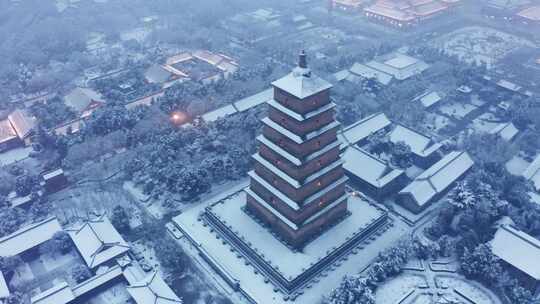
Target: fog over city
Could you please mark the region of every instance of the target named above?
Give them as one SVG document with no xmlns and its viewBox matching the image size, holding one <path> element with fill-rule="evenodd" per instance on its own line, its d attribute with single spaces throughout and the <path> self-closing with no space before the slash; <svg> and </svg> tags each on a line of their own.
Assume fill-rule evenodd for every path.
<svg viewBox="0 0 540 304">
<path fill-rule="evenodd" d="M 0 0 L 0 304 L 540 304 L 540 0 Z"/>
</svg>

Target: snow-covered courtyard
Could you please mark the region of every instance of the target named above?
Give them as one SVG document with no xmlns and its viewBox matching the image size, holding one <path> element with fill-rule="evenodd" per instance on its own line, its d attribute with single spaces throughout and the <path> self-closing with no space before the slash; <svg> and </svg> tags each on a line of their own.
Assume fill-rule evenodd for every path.
<svg viewBox="0 0 540 304">
<path fill-rule="evenodd" d="M 457 273 L 457 263 L 450 261 L 434 261 L 429 263 L 424 261 L 411 261 L 414 263 L 409 263 L 402 274 L 386 282 L 376 290 L 376 304 L 417 304 L 440 303 L 460 303 L 483 304 L 500 304 L 501 302 L 495 294 L 483 286 L 473 281 L 467 280 Z M 414 268 L 408 266 L 414 264 Z"/>
<path fill-rule="evenodd" d="M 483 63 L 490 67 L 502 58 L 511 52 L 523 46 L 534 46 L 534 44 L 526 39 L 486 27 L 473 26 L 463 28 L 442 36 L 437 39 L 433 42 L 434 46 L 442 50 L 449 55 L 456 56 L 465 62 L 478 64 Z"/>
</svg>

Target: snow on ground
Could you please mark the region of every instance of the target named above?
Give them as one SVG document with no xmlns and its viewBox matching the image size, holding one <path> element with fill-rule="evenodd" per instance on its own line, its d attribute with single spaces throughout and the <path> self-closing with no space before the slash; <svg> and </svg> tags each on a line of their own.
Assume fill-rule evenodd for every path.
<svg viewBox="0 0 540 304">
<path fill-rule="evenodd" d="M 471 104 L 465 103 L 450 103 L 452 104 L 447 104 L 440 107 L 439 110 L 442 113 L 459 120 L 463 118 L 468 114 L 476 109 L 477 109 L 477 107 Z"/>
<path fill-rule="evenodd" d="M 529 162 L 519 156 L 514 156 L 512 159 L 507 162 L 505 166 L 506 166 L 507 171 L 512 174 L 520 177 L 525 170 L 530 164 Z"/>
<path fill-rule="evenodd" d="M 483 100 L 479 98 L 479 96 L 475 94 L 476 95 L 472 95 L 470 103 L 476 106 L 479 107 L 480 107 L 486 104 L 486 101 Z"/>
<path fill-rule="evenodd" d="M 30 152 L 32 151 L 32 147 L 26 147 L 22 148 L 18 148 L 7 151 L 3 153 L 0 153 L 0 166 L 5 166 L 25 159 L 29 157 Z"/>
<path fill-rule="evenodd" d="M 452 300 L 458 303 L 493 304 L 501 304 L 501 302 L 495 294 L 480 284 L 466 279 L 462 276 L 456 273 L 457 265 L 455 262 L 444 261 L 440 260 L 431 262 L 429 267 L 415 267 L 408 269 L 404 269 L 403 273 L 385 282 L 377 288 L 375 295 L 377 304 L 392 304 L 399 303 L 408 304 L 447 303 L 443 300 Z"/>
<path fill-rule="evenodd" d="M 499 299 L 485 288 L 471 282 L 467 281 L 463 278 L 455 276 L 450 276 L 442 275 L 436 277 L 437 285 L 445 287 L 450 291 L 454 291 L 449 293 L 447 299 L 452 299 L 459 303 L 464 302 L 465 298 L 457 293 L 459 293 L 474 301 L 475 304 L 495 304 L 500 303 Z"/>
<path fill-rule="evenodd" d="M 247 241 L 252 243 L 252 247 L 274 265 L 284 276 L 290 280 L 300 275 L 313 264 L 326 256 L 328 252 L 346 242 L 348 238 L 352 238 L 355 234 L 360 232 L 367 226 L 382 216 L 382 212 L 358 197 L 351 196 L 348 203 L 349 210 L 353 214 L 308 244 L 302 252 L 294 252 L 279 241 L 265 228 L 246 215 L 241 208 L 246 202 L 246 193 L 242 191 L 228 200 L 214 206 L 211 210 L 225 223 L 232 226 L 231 230 L 235 231 Z"/>
<path fill-rule="evenodd" d="M 151 32 L 152 31 L 147 28 L 141 27 L 139 28 L 135 28 L 121 33 L 120 36 L 121 40 L 124 41 L 132 40 L 133 39 L 139 42 L 143 42 L 145 39 Z"/>
<path fill-rule="evenodd" d="M 120 304 L 131 303 L 132 299 L 127 290 L 127 286 L 125 282 L 121 281 L 101 292 L 100 292 L 87 301 L 86 304 Z"/>
<path fill-rule="evenodd" d="M 390 280 L 377 289 L 376 296 L 376 304 L 391 304 L 400 303 L 399 301 L 410 292 L 420 286 L 427 286 L 426 278 L 422 276 L 418 275 L 410 274 L 404 274 Z"/>
<path fill-rule="evenodd" d="M 236 252 L 231 252 L 232 248 L 221 239 L 217 239 L 215 233 L 211 233 L 209 227 L 204 227 L 202 222 L 197 221 L 199 214 L 210 204 L 230 195 L 230 190 L 202 204 L 197 205 L 172 220 L 184 229 L 194 242 L 186 243 L 180 239 L 180 243 L 187 252 L 191 252 L 191 256 L 213 277 L 219 277 L 201 257 L 201 253 L 208 256 L 231 277 L 238 280 L 240 288 L 258 303 L 273 304 L 284 303 L 283 295 L 274 290 L 274 286 L 270 283 L 265 282 L 265 278 L 251 266 L 246 264 L 242 257 L 238 257 Z M 295 303 L 302 304 L 309 304 L 320 303 L 323 296 L 328 294 L 341 283 L 343 276 L 356 274 L 369 265 L 377 256 L 379 252 L 391 246 L 411 229 L 397 218 L 394 222 L 395 225 L 364 248 L 340 261 L 323 274 L 323 278 L 318 278 L 296 299 Z M 215 278 L 215 282 L 224 282 L 219 278 Z M 222 288 L 231 293 L 230 288 Z M 237 293 L 230 296 L 238 296 Z"/>
<path fill-rule="evenodd" d="M 525 39 L 490 28 L 475 26 L 460 29 L 442 36 L 433 41 L 433 45 L 447 53 L 448 55 L 455 56 L 468 63 L 485 63 L 490 67 L 509 53 L 523 46 L 535 47 L 533 43 Z"/>
<path fill-rule="evenodd" d="M 425 128 L 435 132 L 439 132 L 442 129 L 453 124 L 450 120 L 450 119 L 444 116 L 432 113 L 427 113 Z"/>
</svg>

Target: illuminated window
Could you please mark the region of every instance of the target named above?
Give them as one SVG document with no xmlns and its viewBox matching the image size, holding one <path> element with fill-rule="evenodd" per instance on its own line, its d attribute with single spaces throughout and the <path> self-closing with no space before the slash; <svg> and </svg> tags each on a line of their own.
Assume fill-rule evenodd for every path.
<svg viewBox="0 0 540 304">
<path fill-rule="evenodd" d="M 317 186 L 321 187 L 322 186 L 322 182 L 320 181 L 318 181 L 317 184 Z"/>
<path fill-rule="evenodd" d="M 321 200 L 318 205 L 321 207 L 324 205 L 324 201 L 322 200 Z"/>
</svg>

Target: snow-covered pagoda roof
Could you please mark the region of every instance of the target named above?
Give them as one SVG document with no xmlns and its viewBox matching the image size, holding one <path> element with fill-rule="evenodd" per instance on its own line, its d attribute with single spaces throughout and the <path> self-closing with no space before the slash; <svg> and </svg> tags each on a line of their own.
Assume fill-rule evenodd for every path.
<svg viewBox="0 0 540 304">
<path fill-rule="evenodd" d="M 491 243 L 492 252 L 501 259 L 538 281 L 540 280 L 540 263 L 537 262 L 540 260 L 540 240 L 533 237 L 511 225 L 502 225 L 497 231 Z"/>
<path fill-rule="evenodd" d="M 313 74 L 307 66 L 305 54 L 303 51 L 300 56 L 300 63 L 292 72 L 284 77 L 273 82 L 272 86 L 276 87 L 298 98 L 303 99 L 311 96 L 331 88 L 332 86 L 329 82 Z"/>
<path fill-rule="evenodd" d="M 184 302 L 177 296 L 156 271 L 153 272 L 139 282 L 127 287 L 129 293 L 137 304 L 180 304 Z"/>
<path fill-rule="evenodd" d="M 85 262 L 90 268 L 94 268 L 128 251 L 130 247 L 121 236 L 111 223 L 107 217 L 103 215 L 99 218 L 87 221 L 80 226 L 74 229 L 70 229 L 69 233 Z"/>
</svg>

